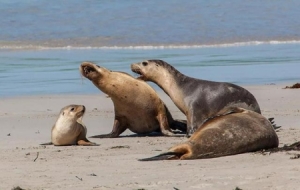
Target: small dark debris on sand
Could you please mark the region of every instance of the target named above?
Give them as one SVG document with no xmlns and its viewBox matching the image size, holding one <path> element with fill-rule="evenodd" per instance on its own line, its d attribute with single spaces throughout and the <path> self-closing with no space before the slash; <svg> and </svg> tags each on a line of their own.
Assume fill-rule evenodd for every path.
<svg viewBox="0 0 300 190">
<path fill-rule="evenodd" d="M 300 141 L 298 141 L 290 145 L 285 145 L 282 147 L 275 148 L 271 149 L 265 150 L 260 151 L 261 154 L 266 155 L 266 153 L 270 153 L 269 154 L 277 152 L 290 151 L 300 151 Z"/>
<path fill-rule="evenodd" d="M 115 146 L 111 147 L 111 149 L 115 149 L 126 148 L 130 148 L 130 147 L 126 145 L 124 146 Z"/>
<path fill-rule="evenodd" d="M 293 156 L 289 158 L 291 159 L 299 159 L 300 158 L 300 154 L 296 154 Z"/>
<path fill-rule="evenodd" d="M 83 179 L 77 176 L 74 176 L 81 181 L 83 181 Z"/>
<path fill-rule="evenodd" d="M 12 190 L 26 190 L 18 186 L 17 187 L 13 187 Z"/>
<path fill-rule="evenodd" d="M 291 86 L 287 86 L 284 88 L 282 89 L 295 89 L 300 88 L 300 83 L 297 83 Z"/>
</svg>

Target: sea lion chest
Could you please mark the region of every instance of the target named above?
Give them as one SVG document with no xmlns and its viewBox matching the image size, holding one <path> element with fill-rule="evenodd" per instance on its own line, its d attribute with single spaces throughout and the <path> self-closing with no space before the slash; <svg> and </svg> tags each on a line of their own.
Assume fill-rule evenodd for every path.
<svg viewBox="0 0 300 190">
<path fill-rule="evenodd" d="M 77 137 L 80 132 L 80 124 L 77 123 L 77 121 L 64 119 L 65 118 L 60 117 L 57 121 L 53 127 L 52 134 L 51 139 L 52 137 L 52 142 L 54 145 L 57 144 L 76 144 Z"/>
</svg>

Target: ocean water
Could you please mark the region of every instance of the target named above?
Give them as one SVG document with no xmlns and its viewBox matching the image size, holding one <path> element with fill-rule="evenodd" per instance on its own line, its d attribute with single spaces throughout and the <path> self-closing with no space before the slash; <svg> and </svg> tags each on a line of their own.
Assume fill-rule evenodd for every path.
<svg viewBox="0 0 300 190">
<path fill-rule="evenodd" d="M 167 1 L 119 1 L 115 0 L 105 1 L 90 0 L 82 1 L 76 0 L 62 1 L 30 0 L 26 1 L 16 0 L 1 0 L 0 5 L 0 71 L 0 97 L 13 96 L 69 93 L 73 94 L 100 93 L 88 80 L 81 78 L 78 68 L 82 61 L 93 61 L 98 64 L 112 70 L 124 71 L 134 75 L 130 70 L 130 64 L 147 59 L 163 59 L 174 66 L 183 73 L 193 77 L 210 80 L 231 82 L 242 85 L 251 84 L 266 84 L 294 82 L 299 82 L 300 58 L 300 1 L 295 0 L 257 1 L 239 1 L 235 0 L 221 1 L 185 1 L 181 0 Z M 150 84 L 157 89 L 156 85 Z"/>
</svg>

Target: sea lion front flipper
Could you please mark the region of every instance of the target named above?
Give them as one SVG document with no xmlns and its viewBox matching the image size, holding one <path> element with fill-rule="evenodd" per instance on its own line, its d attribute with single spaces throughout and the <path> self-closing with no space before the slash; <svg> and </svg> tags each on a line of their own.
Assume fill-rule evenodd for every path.
<svg viewBox="0 0 300 190">
<path fill-rule="evenodd" d="M 179 136 L 177 135 L 172 132 L 168 122 L 167 116 L 163 114 L 159 114 L 157 117 L 157 119 L 159 123 L 161 132 L 166 136 Z"/>
<path fill-rule="evenodd" d="M 87 130 L 86 126 L 80 121 L 78 121 L 78 125 L 80 125 L 81 129 L 81 131 L 78 136 L 77 139 L 77 145 L 84 146 L 98 146 L 100 145 L 93 142 L 91 142 L 86 138 Z"/>
<path fill-rule="evenodd" d="M 49 142 L 40 144 L 41 145 L 53 145 L 53 143 L 52 142 Z"/>
<path fill-rule="evenodd" d="M 115 119 L 113 128 L 111 132 L 112 133 L 106 134 L 91 136 L 88 138 L 113 138 L 117 137 L 127 129 L 127 127 L 125 125 L 120 123 L 120 121 L 119 121 L 116 119 Z"/>
</svg>

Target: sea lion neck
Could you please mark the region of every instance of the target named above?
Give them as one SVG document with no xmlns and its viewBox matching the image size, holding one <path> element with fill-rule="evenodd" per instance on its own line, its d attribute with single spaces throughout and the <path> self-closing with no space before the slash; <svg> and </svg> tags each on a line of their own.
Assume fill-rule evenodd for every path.
<svg viewBox="0 0 300 190">
<path fill-rule="evenodd" d="M 144 70 L 144 74 L 148 80 L 153 82 L 157 84 L 173 101 L 178 108 L 179 108 L 181 112 L 186 113 L 187 109 L 183 102 L 184 102 L 183 98 L 184 96 L 183 91 L 180 89 L 184 88 L 185 83 L 190 79 L 186 76 L 180 72 L 172 66 L 163 61 L 159 60 L 148 60 L 148 65 L 143 67 L 148 67 L 151 69 Z"/>
</svg>

